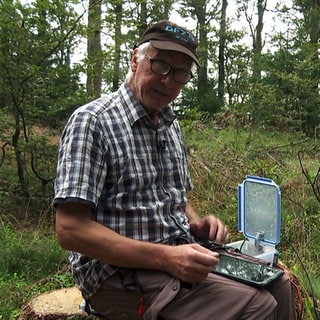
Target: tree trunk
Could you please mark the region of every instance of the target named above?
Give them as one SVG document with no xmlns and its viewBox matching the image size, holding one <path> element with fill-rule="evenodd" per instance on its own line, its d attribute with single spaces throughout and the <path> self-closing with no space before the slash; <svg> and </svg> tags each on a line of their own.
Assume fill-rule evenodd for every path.
<svg viewBox="0 0 320 320">
<path fill-rule="evenodd" d="M 254 81 L 260 81 L 261 77 L 261 61 L 260 63 L 262 48 L 263 46 L 262 41 L 263 19 L 264 13 L 266 8 L 266 4 L 267 0 L 258 0 L 257 4 L 258 20 L 255 30 L 255 32 L 253 42 L 253 75 Z"/>
<path fill-rule="evenodd" d="M 208 66 L 208 40 L 207 35 L 208 33 L 206 20 L 207 16 L 206 11 L 206 0 L 202 0 L 197 3 L 196 9 L 199 27 L 198 26 L 199 32 L 199 58 L 200 66 L 198 70 L 198 81 L 197 85 L 198 89 L 198 102 L 201 102 L 208 93 L 208 76 L 207 72 Z"/>
<path fill-rule="evenodd" d="M 225 53 L 226 31 L 226 11 L 228 3 L 227 0 L 222 0 L 221 18 L 220 23 L 219 45 L 218 67 L 219 71 L 218 82 L 218 97 L 222 106 L 224 103 L 224 93 L 225 71 L 225 58 L 224 60 Z"/>
<path fill-rule="evenodd" d="M 88 19 L 87 44 L 87 81 L 86 83 L 87 95 L 89 99 L 100 97 L 101 93 L 102 73 L 102 59 L 101 36 L 101 1 L 89 0 Z"/>
<path fill-rule="evenodd" d="M 114 47 L 115 56 L 113 70 L 113 91 L 117 90 L 119 86 L 120 76 L 120 66 L 121 52 L 122 36 L 121 32 L 122 18 L 122 2 L 120 1 L 115 4 L 115 8 L 116 20 L 114 28 L 115 32 Z"/>
</svg>

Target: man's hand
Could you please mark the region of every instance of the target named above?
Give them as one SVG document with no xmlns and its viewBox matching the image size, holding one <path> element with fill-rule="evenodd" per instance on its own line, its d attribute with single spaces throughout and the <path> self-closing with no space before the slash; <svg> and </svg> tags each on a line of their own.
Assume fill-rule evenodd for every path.
<svg viewBox="0 0 320 320">
<path fill-rule="evenodd" d="M 187 282 L 197 282 L 205 278 L 212 271 L 212 267 L 219 262 L 219 254 L 211 251 L 198 244 L 190 244 L 174 246 L 135 240 L 125 237 L 102 225 L 92 220 L 90 207 L 79 203 L 66 203 L 58 205 L 56 215 L 56 228 L 58 239 L 64 249 L 76 251 L 100 261 L 114 265 L 131 268 L 152 269 L 167 272 L 180 279 Z M 215 235 L 221 231 L 223 226 L 218 226 L 216 218 L 213 224 L 210 217 L 202 219 L 198 218 L 193 225 L 201 235 L 203 231 L 205 239 L 208 232 Z M 216 225 L 216 229 L 212 227 Z"/>
<path fill-rule="evenodd" d="M 203 247 L 198 244 L 187 244 L 185 245 L 171 246 L 167 246 L 166 251 L 167 251 L 166 258 L 167 273 L 168 272 L 179 279 L 188 282 L 198 282 L 207 277 L 212 270 L 213 266 L 219 262 L 219 254 L 211 251 Z"/>
<path fill-rule="evenodd" d="M 191 233 L 197 238 L 207 240 L 211 240 L 220 243 L 227 243 L 229 236 L 227 227 L 221 222 L 221 220 L 212 215 L 209 215 L 202 218 L 190 220 L 190 225 Z"/>
</svg>

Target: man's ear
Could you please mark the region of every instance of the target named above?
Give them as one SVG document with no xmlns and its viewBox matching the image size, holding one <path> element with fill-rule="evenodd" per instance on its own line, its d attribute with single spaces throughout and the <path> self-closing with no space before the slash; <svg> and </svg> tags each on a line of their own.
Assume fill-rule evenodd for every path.
<svg viewBox="0 0 320 320">
<path fill-rule="evenodd" d="M 133 54 L 131 61 L 131 71 L 134 72 L 136 71 L 138 64 L 138 49 L 136 49 L 138 48 L 134 49 Z"/>
</svg>

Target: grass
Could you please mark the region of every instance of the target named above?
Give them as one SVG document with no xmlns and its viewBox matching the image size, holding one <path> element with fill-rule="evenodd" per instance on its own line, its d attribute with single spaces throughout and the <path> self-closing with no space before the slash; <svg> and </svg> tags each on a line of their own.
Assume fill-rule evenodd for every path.
<svg viewBox="0 0 320 320">
<path fill-rule="evenodd" d="M 196 121 L 182 123 L 189 155 L 190 168 L 195 188 L 189 196 L 190 201 L 201 215 L 214 213 L 230 227 L 231 241 L 243 238 L 237 229 L 237 187 L 248 174 L 271 178 L 280 186 L 282 195 L 282 218 L 281 241 L 277 247 L 281 253 L 280 259 L 300 280 L 304 297 L 304 320 L 316 319 L 313 300 L 320 297 L 319 257 L 320 247 L 320 204 L 310 184 L 315 181 L 319 167 L 320 143 L 313 139 L 307 139 L 299 134 L 274 132 L 249 128 L 218 128 L 213 120 L 204 124 Z M 52 289 L 72 286 L 73 284 L 67 265 L 66 253 L 57 244 L 53 229 L 52 211 L 40 211 L 35 214 L 39 220 L 32 224 L 29 218 L 28 229 L 13 219 L 4 218 L 15 212 L 0 215 L 0 320 L 13 320 L 23 305 L 33 296 Z M 9 208 L 16 208 L 14 199 L 6 196 L 5 200 Z M 28 213 L 24 213 L 24 217 L 31 217 Z M 6 210 L 0 207 L 0 213 Z"/>
<path fill-rule="evenodd" d="M 12 224 L 8 222 L 1 221 L 0 226 L 0 294 L 0 319 L 3 320 L 15 319 L 24 303 L 33 296 L 52 289 L 66 287 L 74 284 L 67 266 L 66 254 L 57 243 L 54 233 L 50 230 L 45 230 L 41 229 L 35 230 L 15 230 Z"/>
<path fill-rule="evenodd" d="M 191 199 L 194 205 L 202 215 L 213 213 L 220 217 L 230 228 L 232 240 L 242 239 L 242 235 L 237 232 L 237 185 L 242 182 L 246 175 L 255 175 L 271 178 L 280 186 L 282 197 L 282 219 L 281 240 L 278 246 L 281 261 L 296 274 L 301 283 L 305 301 L 304 320 L 316 319 L 313 298 L 317 300 L 320 296 L 319 258 L 320 252 L 320 208 L 319 195 L 315 196 L 310 182 L 315 183 L 316 187 L 320 189 L 320 176 L 316 184 L 315 180 L 320 164 L 319 150 L 320 148 L 319 141 L 307 139 L 298 134 L 290 133 L 286 134 L 261 130 L 251 131 L 245 128 L 238 130 L 230 128 L 222 130 L 213 126 L 201 131 L 195 126 L 192 131 L 189 125 L 185 135 L 189 151 L 191 146 L 192 154 L 189 158 L 191 170 L 195 186 Z"/>
</svg>

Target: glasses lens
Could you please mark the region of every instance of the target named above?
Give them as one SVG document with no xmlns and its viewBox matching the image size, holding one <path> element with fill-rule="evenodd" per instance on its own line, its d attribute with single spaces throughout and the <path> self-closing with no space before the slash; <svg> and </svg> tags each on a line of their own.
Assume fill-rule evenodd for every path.
<svg viewBox="0 0 320 320">
<path fill-rule="evenodd" d="M 152 71 L 160 75 L 167 75 L 170 71 L 171 67 L 165 63 L 159 60 L 153 60 L 151 64 Z"/>
<path fill-rule="evenodd" d="M 185 84 L 191 79 L 192 75 L 189 73 L 183 70 L 175 70 L 175 80 L 180 83 Z"/>
<path fill-rule="evenodd" d="M 175 81 L 182 84 L 186 84 L 192 77 L 191 73 L 181 69 L 174 69 L 164 62 L 160 60 L 154 60 L 150 59 L 151 65 L 151 70 L 157 74 L 164 76 L 168 74 L 171 70 L 173 70 L 174 76 Z"/>
</svg>

